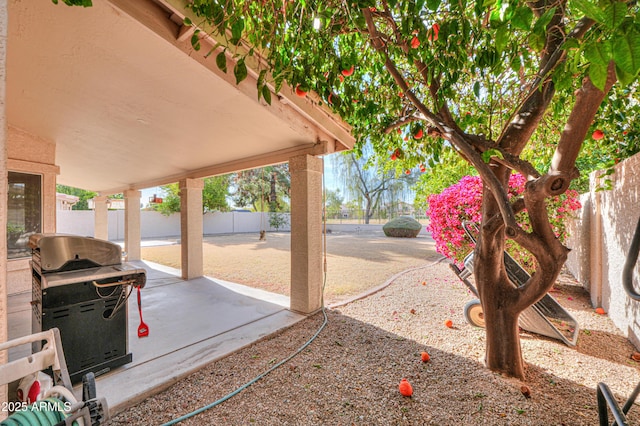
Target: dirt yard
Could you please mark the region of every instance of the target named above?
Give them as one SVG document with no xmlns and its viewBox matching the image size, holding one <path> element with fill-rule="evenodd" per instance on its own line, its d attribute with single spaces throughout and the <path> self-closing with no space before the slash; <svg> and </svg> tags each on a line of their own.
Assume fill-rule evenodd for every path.
<svg viewBox="0 0 640 426">
<path fill-rule="evenodd" d="M 363 233 L 332 233 L 327 235 L 327 271 L 325 293 L 325 303 L 329 304 L 344 300 L 381 285 L 394 275 L 413 267 L 423 266 L 433 262 L 441 257 L 435 250 L 434 242 L 431 238 L 424 235 L 414 238 L 388 238 L 380 231 Z M 290 233 L 268 233 L 266 241 L 260 241 L 257 234 L 233 234 L 206 237 L 203 250 L 205 275 L 224 280 L 260 288 L 277 293 L 289 295 L 290 272 Z M 179 244 L 142 248 L 143 259 L 180 269 L 180 248 Z"/>
</svg>

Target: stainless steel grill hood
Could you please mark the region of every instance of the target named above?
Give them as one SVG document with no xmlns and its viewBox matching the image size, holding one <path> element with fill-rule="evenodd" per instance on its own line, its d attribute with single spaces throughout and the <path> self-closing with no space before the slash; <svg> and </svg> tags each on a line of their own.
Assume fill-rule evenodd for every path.
<svg viewBox="0 0 640 426">
<path fill-rule="evenodd" d="M 60 234 L 33 234 L 29 240 L 29 247 L 40 253 L 40 266 L 43 271 L 57 271 L 81 268 L 68 265 L 72 262 L 85 261 L 84 268 L 91 266 L 103 266 L 120 264 L 122 261 L 122 250 L 120 246 L 111 242 L 92 238 L 72 235 Z"/>
</svg>

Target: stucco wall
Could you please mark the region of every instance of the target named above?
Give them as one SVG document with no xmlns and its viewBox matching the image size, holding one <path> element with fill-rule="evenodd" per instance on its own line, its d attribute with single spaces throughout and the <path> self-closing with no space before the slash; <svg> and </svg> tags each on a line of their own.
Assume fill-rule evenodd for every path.
<svg viewBox="0 0 640 426">
<path fill-rule="evenodd" d="M 591 175 L 591 189 L 589 194 L 585 194 L 580 217 L 573 225 L 574 231 L 568 245 L 574 249 L 570 254 L 567 266 L 571 273 L 582 282 L 590 293 L 593 306 L 602 306 L 607 312 L 618 328 L 622 330 L 636 346 L 640 348 L 640 303 L 632 301 L 623 289 L 621 281 L 622 270 L 640 212 L 640 154 L 621 162 L 615 168 L 615 173 L 610 176 L 613 189 L 605 191 L 596 191 L 600 183 L 598 171 Z M 640 288 L 640 283 L 637 277 L 638 267 L 636 266 L 634 281 L 636 288 Z"/>
<path fill-rule="evenodd" d="M 9 126 L 7 142 L 7 169 L 11 171 L 38 174 L 42 175 L 42 192 L 43 196 L 42 215 L 42 231 L 47 233 L 56 232 L 56 177 L 60 170 L 55 164 L 55 143 L 39 138 L 13 126 Z M 31 290 L 31 275 L 27 258 L 8 260 L 7 272 L 8 290 L 10 294 Z"/>
</svg>

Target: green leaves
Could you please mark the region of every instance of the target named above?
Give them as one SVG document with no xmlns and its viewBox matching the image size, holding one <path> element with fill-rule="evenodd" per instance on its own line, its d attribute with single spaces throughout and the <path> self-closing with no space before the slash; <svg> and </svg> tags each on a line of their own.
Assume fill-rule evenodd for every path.
<svg viewBox="0 0 640 426">
<path fill-rule="evenodd" d="M 533 13 L 529 7 L 520 7 L 517 8 L 513 17 L 511 21 L 512 25 L 516 28 L 521 29 L 526 31 L 530 29 L 533 18 Z"/>
<path fill-rule="evenodd" d="M 92 0 L 63 0 L 64 3 L 68 6 L 77 6 L 88 7 L 92 7 Z M 58 4 L 58 0 L 52 0 L 53 4 Z"/>
<path fill-rule="evenodd" d="M 199 34 L 201 30 L 197 29 L 196 29 L 190 40 L 191 44 L 194 49 L 194 50 L 199 51 L 201 47 Z"/>
<path fill-rule="evenodd" d="M 605 26 L 610 29 L 616 29 L 622 24 L 628 12 L 626 3 L 615 1 L 611 3 L 604 9 L 588 0 L 572 0 L 572 4 L 585 16 Z"/>
<path fill-rule="evenodd" d="M 244 58 L 240 58 L 236 64 L 234 68 L 234 75 L 236 79 L 236 84 L 238 84 L 247 78 L 248 73 Z"/>
<path fill-rule="evenodd" d="M 608 65 L 611 58 L 611 45 L 608 43 L 599 43 L 597 44 L 592 44 L 587 46 L 584 52 L 585 58 L 590 62 L 588 74 L 593 84 L 598 88 L 603 89 L 606 82 Z"/>
<path fill-rule="evenodd" d="M 603 23 L 605 19 L 603 10 L 595 4 L 592 3 L 588 0 L 572 0 L 571 3 L 574 6 L 587 17 L 596 21 L 596 22 Z"/>
<path fill-rule="evenodd" d="M 640 69 L 640 33 L 634 29 L 628 32 L 623 36 L 616 37 L 612 41 L 612 49 L 613 59 L 616 65 L 622 72 L 618 72 L 618 77 L 623 85 L 627 85 L 633 81 Z"/>
<path fill-rule="evenodd" d="M 245 24 L 244 20 L 241 16 L 240 18 L 234 21 L 231 28 L 232 32 L 232 36 L 230 40 L 231 43 L 235 45 L 239 45 L 245 26 Z"/>
<path fill-rule="evenodd" d="M 268 86 L 266 84 L 262 86 L 261 92 L 262 96 L 267 104 L 271 105 L 272 100 L 271 93 L 271 92 Z"/>
<path fill-rule="evenodd" d="M 426 3 L 427 7 L 432 11 L 437 11 L 440 6 L 441 2 L 441 0 L 427 0 Z"/>
<path fill-rule="evenodd" d="M 509 31 L 508 26 L 504 25 L 499 27 L 495 35 L 495 44 L 497 52 L 500 54 L 504 51 L 510 39 Z"/>
<path fill-rule="evenodd" d="M 529 43 L 532 48 L 538 52 L 542 51 L 544 47 L 546 42 L 547 30 L 547 26 L 550 22 L 556 11 L 556 7 L 549 9 L 536 21 L 533 27 L 532 32 L 529 38 Z"/>
<path fill-rule="evenodd" d="M 633 28 L 623 33 L 619 33 L 609 41 L 605 40 L 587 45 L 584 50 L 584 55 L 589 64 L 589 69 L 588 74 L 594 85 L 603 90 L 607 76 L 607 70 L 609 63 L 613 60 L 616 66 L 617 77 L 623 85 L 628 85 L 636 78 L 640 69 L 640 33 Z"/>
<path fill-rule="evenodd" d="M 623 22 L 627 14 L 627 4 L 623 2 L 615 1 L 610 4 L 604 11 L 604 17 L 605 19 L 603 23 L 610 29 L 615 29 L 619 27 Z"/>
<path fill-rule="evenodd" d="M 481 156 L 483 161 L 487 164 L 493 156 L 494 157 L 502 159 L 504 158 L 502 154 L 499 150 L 495 149 L 490 149 L 488 150 L 483 152 Z"/>
<path fill-rule="evenodd" d="M 223 51 L 219 53 L 216 57 L 216 64 L 219 69 L 225 73 L 227 72 L 226 54 L 224 50 Z"/>
</svg>

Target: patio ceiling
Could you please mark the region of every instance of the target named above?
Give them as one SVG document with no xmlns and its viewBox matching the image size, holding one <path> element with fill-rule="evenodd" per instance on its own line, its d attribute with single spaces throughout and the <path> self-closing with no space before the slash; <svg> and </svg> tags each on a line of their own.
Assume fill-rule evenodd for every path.
<svg viewBox="0 0 640 426">
<path fill-rule="evenodd" d="M 181 24 L 183 16 L 176 1 L 128 0 L 95 0 L 93 7 L 86 9 L 53 4 L 49 1 L 10 1 L 7 71 L 7 112 L 9 124 L 56 144 L 56 164 L 60 166 L 59 183 L 108 194 L 130 189 L 140 189 L 177 181 L 186 177 L 202 177 L 287 161 L 292 156 L 306 153 L 318 155 L 351 148 L 354 144 L 348 127 L 311 97 L 299 98 L 286 86 L 268 107 L 263 100 L 258 103 L 254 74 L 237 87 L 232 72 L 225 74 L 216 69 L 215 55 L 204 59 L 208 46 L 197 52 L 190 47 L 190 35 Z"/>
</svg>

